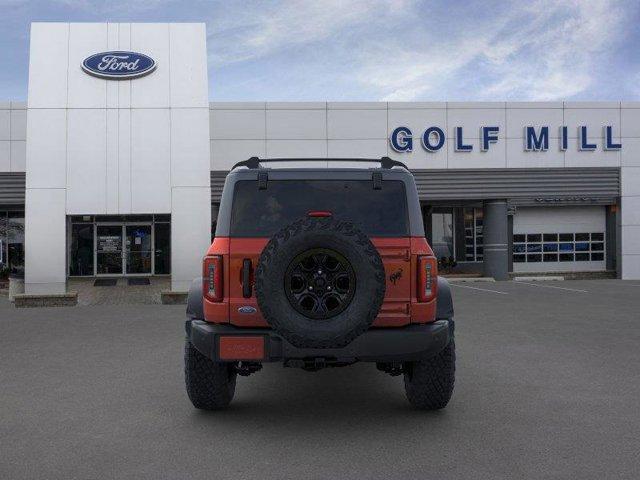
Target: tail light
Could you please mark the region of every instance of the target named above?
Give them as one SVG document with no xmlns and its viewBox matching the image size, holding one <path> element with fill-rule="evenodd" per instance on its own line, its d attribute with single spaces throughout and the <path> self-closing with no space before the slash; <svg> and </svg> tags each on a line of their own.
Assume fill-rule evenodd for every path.
<svg viewBox="0 0 640 480">
<path fill-rule="evenodd" d="M 310 211 L 306 214 L 310 217 L 330 217 L 332 216 L 332 212 L 330 211 Z"/>
<path fill-rule="evenodd" d="M 221 256 L 208 256 L 204 258 L 203 265 L 203 287 L 204 297 L 210 301 L 215 302 L 221 302 L 223 299 L 223 291 L 222 258 Z"/>
<path fill-rule="evenodd" d="M 417 283 L 418 287 L 417 298 L 418 302 L 431 302 L 437 295 L 437 259 L 432 256 L 418 256 L 418 279 Z"/>
</svg>

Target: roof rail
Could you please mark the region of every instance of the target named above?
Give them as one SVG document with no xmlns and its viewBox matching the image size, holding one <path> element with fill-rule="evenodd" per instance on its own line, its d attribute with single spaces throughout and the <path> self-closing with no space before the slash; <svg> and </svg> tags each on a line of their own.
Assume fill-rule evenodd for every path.
<svg viewBox="0 0 640 480">
<path fill-rule="evenodd" d="M 380 163 L 380 167 L 384 169 L 390 169 L 395 166 L 401 167 L 408 170 L 408 167 L 403 163 L 392 159 L 388 157 L 382 157 L 378 159 L 354 158 L 279 158 L 261 159 L 258 157 L 252 157 L 246 160 L 236 163 L 232 168 L 232 170 L 240 167 L 246 167 L 250 169 L 260 169 L 262 163 L 283 162 L 311 162 L 318 161 L 316 162 L 336 161 L 355 162 L 370 163 L 375 162 Z"/>
</svg>

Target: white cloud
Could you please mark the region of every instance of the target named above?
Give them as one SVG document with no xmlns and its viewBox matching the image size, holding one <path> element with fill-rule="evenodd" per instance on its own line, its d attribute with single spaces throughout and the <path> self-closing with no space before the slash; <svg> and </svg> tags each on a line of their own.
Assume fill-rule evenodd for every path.
<svg viewBox="0 0 640 480">
<path fill-rule="evenodd" d="M 215 69 L 242 62 L 253 62 L 286 52 L 300 53 L 295 66 L 298 72 L 306 67 L 309 72 L 321 70 L 325 83 L 357 85 L 373 99 L 386 100 L 445 99 L 510 99 L 549 100 L 578 96 L 593 86 L 596 68 L 606 60 L 607 48 L 619 40 L 625 20 L 625 10 L 617 0 L 572 0 L 566 1 L 536 0 L 525 3 L 515 0 L 494 5 L 475 3 L 464 5 L 447 3 L 382 0 L 327 0 L 318 2 L 296 1 L 262 3 L 259 8 L 230 9 L 216 16 L 209 24 L 210 62 Z"/>
<path fill-rule="evenodd" d="M 382 64 L 384 59 L 371 54 L 361 72 L 359 81 L 380 91 L 382 100 L 408 100 L 441 95 L 456 77 L 464 84 L 474 84 L 473 98 L 481 99 L 518 99 L 541 100 L 560 99 L 578 95 L 588 89 L 593 81 L 593 70 L 606 54 L 606 48 L 616 41 L 621 31 L 624 12 L 614 2 L 606 0 L 574 1 L 568 2 L 537 1 L 529 3 L 525 9 L 519 9 L 514 5 L 505 5 L 499 14 L 488 19 L 482 24 L 477 19 L 469 20 L 460 27 L 468 29 L 468 33 L 449 39 L 437 39 L 425 32 L 425 43 L 431 47 L 427 50 L 404 50 L 390 65 L 390 72 L 377 72 L 376 66 Z M 464 99 L 466 92 L 459 92 Z"/>
<path fill-rule="evenodd" d="M 346 2 L 342 0 L 325 0 L 321 1 L 293 0 L 282 2 L 262 2 L 241 8 L 216 11 L 214 17 L 208 26 L 211 48 L 211 60 L 216 65 L 224 65 L 263 57 L 275 52 L 315 42 L 326 40 L 346 30 L 360 26 L 369 26 L 374 22 L 402 14 L 403 6 L 410 2 L 403 0 L 353 0 Z"/>
<path fill-rule="evenodd" d="M 54 5 L 60 5 L 74 10 L 83 11 L 89 11 L 103 15 L 114 13 L 147 11 L 165 6 L 177 0 L 115 0 L 107 1 L 85 0 L 49 0 L 49 4 Z M 22 4 L 27 5 L 35 3 L 31 0 L 0 0 L 0 6 L 4 3 L 11 5 L 18 5 Z"/>
</svg>

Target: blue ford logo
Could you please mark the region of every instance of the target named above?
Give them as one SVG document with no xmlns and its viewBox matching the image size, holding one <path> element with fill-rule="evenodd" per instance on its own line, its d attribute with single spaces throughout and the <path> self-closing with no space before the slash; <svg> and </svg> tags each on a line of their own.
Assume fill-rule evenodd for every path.
<svg viewBox="0 0 640 480">
<path fill-rule="evenodd" d="M 82 62 L 82 68 L 86 73 L 100 78 L 111 79 L 130 79 L 140 77 L 150 73 L 156 68 L 156 62 L 150 57 L 146 55 L 134 52 L 120 51 L 112 51 L 94 54 L 88 57 Z"/>
<path fill-rule="evenodd" d="M 238 308 L 238 312 L 242 314 L 252 314 L 257 312 L 256 308 L 255 308 L 251 306 L 243 306 Z"/>
</svg>

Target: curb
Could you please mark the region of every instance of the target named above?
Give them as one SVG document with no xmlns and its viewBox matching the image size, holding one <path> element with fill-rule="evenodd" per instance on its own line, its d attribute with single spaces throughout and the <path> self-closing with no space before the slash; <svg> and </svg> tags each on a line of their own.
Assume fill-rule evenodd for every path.
<svg viewBox="0 0 640 480">
<path fill-rule="evenodd" d="M 476 283 L 492 283 L 496 280 L 492 277 L 471 277 L 463 278 L 465 277 L 459 278 L 449 278 L 445 276 L 446 280 L 450 283 L 458 283 L 463 282 Z"/>
<path fill-rule="evenodd" d="M 566 279 L 562 276 L 518 276 L 513 278 L 514 281 L 563 281 Z"/>
</svg>

